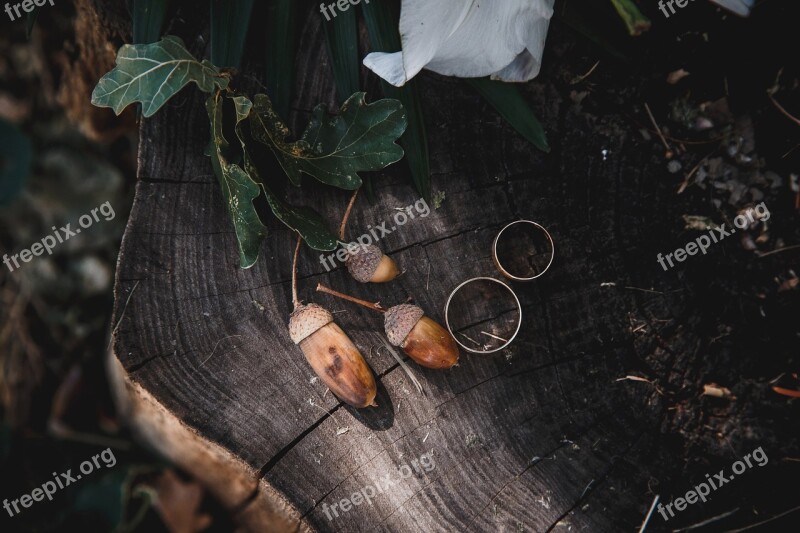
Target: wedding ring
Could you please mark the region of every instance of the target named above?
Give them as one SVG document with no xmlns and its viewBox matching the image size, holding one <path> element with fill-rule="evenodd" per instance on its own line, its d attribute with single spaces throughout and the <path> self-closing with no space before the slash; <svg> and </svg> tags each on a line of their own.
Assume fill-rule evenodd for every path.
<svg viewBox="0 0 800 533">
<path fill-rule="evenodd" d="M 444 314 L 447 329 L 460 347 L 469 352 L 483 354 L 493 353 L 508 347 L 515 338 L 520 330 L 522 319 L 522 307 L 516 294 L 505 282 L 489 277 L 476 277 L 467 280 L 458 285 L 450 294 L 445 305 Z M 499 317 L 511 312 L 517 312 L 516 325 L 512 334 L 508 334 L 513 326 L 502 330 L 484 331 L 484 329 L 492 329 L 489 323 L 481 317 L 467 317 L 472 320 L 472 324 L 466 324 L 453 330 L 453 321 L 450 316 L 451 303 L 456 295 L 468 285 L 474 283 L 480 283 L 485 284 L 482 291 L 480 287 L 475 287 L 480 297 L 494 305 L 500 305 L 501 301 L 488 293 L 498 288 L 492 284 L 497 284 L 510 293 L 509 303 L 512 299 L 517 310 L 498 310 L 497 315 L 489 319 L 496 321 Z M 489 305 L 480 305 L 475 307 L 461 304 L 454 307 L 464 310 L 470 311 L 474 310 L 487 312 L 492 310 Z M 476 327 L 478 330 L 472 335 L 476 338 L 480 336 L 480 341 L 466 335 L 465 330 Z M 470 346 L 460 340 L 461 336 L 472 344 Z M 497 342 L 503 342 L 498 347 Z M 476 324 L 482 324 L 479 328 Z M 496 313 L 488 313 L 492 315 Z"/>
<path fill-rule="evenodd" d="M 554 256 L 554 244 L 550 233 L 542 226 L 535 222 L 527 220 L 518 220 L 508 224 L 499 231 L 492 244 L 492 258 L 498 270 L 508 279 L 525 282 L 534 280 L 544 274 L 552 264 Z M 549 259 L 542 258 L 535 240 L 539 240 L 539 245 L 549 243 Z M 527 241 L 529 250 L 520 249 L 527 243 L 521 241 Z M 505 265 L 501 262 L 500 255 L 504 255 Z M 497 252 L 499 247 L 502 252 Z M 501 254 L 504 250 L 507 254 Z M 511 234 L 517 233 L 516 237 Z M 513 242 L 508 241 L 513 238 Z M 546 260 L 546 265 L 542 266 Z"/>
</svg>

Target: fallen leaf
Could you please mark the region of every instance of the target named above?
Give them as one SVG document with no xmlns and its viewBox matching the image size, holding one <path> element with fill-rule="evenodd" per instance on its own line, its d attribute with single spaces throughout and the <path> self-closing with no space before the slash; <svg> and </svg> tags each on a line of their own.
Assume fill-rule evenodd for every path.
<svg viewBox="0 0 800 533">
<path fill-rule="evenodd" d="M 800 391 L 783 388 L 784 387 L 773 386 L 772 388 L 774 392 L 786 396 L 794 398 L 800 398 Z"/>
<path fill-rule="evenodd" d="M 673 85 L 677 83 L 682 79 L 690 74 L 690 73 L 682 68 L 669 73 L 666 79 L 667 83 Z"/>
<path fill-rule="evenodd" d="M 732 398 L 731 392 L 728 388 L 717 385 L 712 383 L 704 385 L 703 395 L 721 398 Z"/>
</svg>

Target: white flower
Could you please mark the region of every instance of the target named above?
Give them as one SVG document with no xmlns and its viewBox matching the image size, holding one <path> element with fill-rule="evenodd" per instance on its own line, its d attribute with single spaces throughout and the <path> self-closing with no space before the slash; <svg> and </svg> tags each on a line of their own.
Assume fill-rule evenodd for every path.
<svg viewBox="0 0 800 533">
<path fill-rule="evenodd" d="M 402 41 L 402 51 L 393 53 L 377 52 L 368 54 L 363 64 L 394 86 L 402 86 L 424 68 L 441 74 L 467 78 L 489 76 L 495 79 L 512 82 L 528 81 L 538 75 L 549 22 L 553 14 L 554 0 L 403 0 L 399 28 Z"/>
<path fill-rule="evenodd" d="M 749 16 L 752 7 L 754 3 L 754 0 L 710 0 L 714 3 L 740 16 L 745 17 Z"/>
</svg>

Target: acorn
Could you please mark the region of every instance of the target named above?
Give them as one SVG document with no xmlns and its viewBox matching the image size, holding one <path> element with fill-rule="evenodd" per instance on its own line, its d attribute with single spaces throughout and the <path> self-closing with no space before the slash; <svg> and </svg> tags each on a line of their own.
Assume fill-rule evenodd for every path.
<svg viewBox="0 0 800 533">
<path fill-rule="evenodd" d="M 391 344 L 398 346 L 417 363 L 427 368 L 436 369 L 445 369 L 450 368 L 458 362 L 459 350 L 455 340 L 445 328 L 424 314 L 423 310 L 419 306 L 408 304 L 401 304 L 386 309 L 378 303 L 372 303 L 339 292 L 318 283 L 317 291 L 324 292 L 379 312 L 384 313 L 385 320 L 384 325 L 387 336 Z"/>
<path fill-rule="evenodd" d="M 385 331 L 391 344 L 398 346 L 416 362 L 422 366 L 433 369 L 445 369 L 450 368 L 458 362 L 459 352 L 456 342 L 447 330 L 430 318 L 424 315 L 423 311 L 419 306 L 408 304 L 401 304 L 389 308 L 385 314 Z"/>
<path fill-rule="evenodd" d="M 375 406 L 376 384 L 372 372 L 355 345 L 343 330 L 334 322 L 332 314 L 321 306 L 314 304 L 298 304 L 291 314 L 288 327 L 291 340 L 299 346 L 308 362 L 317 375 L 338 398 L 356 408 Z"/>
<path fill-rule="evenodd" d="M 346 261 L 346 266 L 353 278 L 362 283 L 372 282 L 373 283 L 384 283 L 392 280 L 399 274 L 399 270 L 396 264 L 392 259 L 385 255 L 379 247 L 372 244 L 362 245 L 360 244 L 355 246 L 348 246 L 348 257 Z"/>
</svg>

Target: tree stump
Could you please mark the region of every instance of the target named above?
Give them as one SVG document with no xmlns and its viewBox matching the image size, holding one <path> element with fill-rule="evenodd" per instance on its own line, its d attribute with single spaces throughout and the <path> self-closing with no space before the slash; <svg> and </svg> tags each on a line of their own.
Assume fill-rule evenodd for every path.
<svg viewBox="0 0 800 533">
<path fill-rule="evenodd" d="M 651 482 L 660 429 L 674 428 L 657 385 L 618 379 L 638 370 L 666 383 L 693 377 L 700 337 L 689 327 L 692 290 L 682 278 L 664 273 L 654 258 L 680 218 L 659 146 L 640 137 L 626 102 L 639 102 L 642 83 L 612 64 L 592 75 L 596 85 L 589 108 L 570 98 L 572 80 L 595 62 L 589 46 L 557 24 L 550 33 L 544 73 L 522 88 L 548 132 L 553 151 L 544 155 L 515 133 L 475 92 L 457 80 L 426 74 L 421 77 L 435 191 L 445 193 L 440 207 L 387 236 L 379 244 L 405 271 L 395 282 L 379 286 L 358 284 L 340 267 L 328 273 L 316 253 L 304 246 L 299 261 L 300 298 L 326 305 L 363 353 L 379 381 L 378 408 L 355 410 L 340 403 L 317 378 L 287 334 L 294 234 L 275 222 L 253 269 L 238 268 L 235 239 L 209 159 L 202 155 L 209 134 L 202 93 L 189 88 L 152 118 L 142 121 L 136 196 L 118 262 L 113 348 L 117 373 L 127 388 L 134 425 L 162 452 L 209 483 L 246 528 L 284 530 L 295 528 L 353 531 L 459 531 L 552 530 L 629 531 L 639 527 L 654 497 Z M 383 349 L 382 317 L 313 291 L 318 281 L 367 300 L 396 305 L 411 297 L 440 323 L 447 294 L 461 281 L 479 275 L 499 277 L 489 256 L 492 239 L 506 223 L 524 217 L 547 226 L 555 241 L 555 261 L 546 275 L 530 284 L 511 283 L 523 305 L 523 328 L 511 348 L 492 355 L 462 354 L 459 365 L 447 372 L 411 367 L 425 389 L 419 394 L 397 362 Z M 303 31 L 292 125 L 303 124 L 313 104 L 334 100 L 331 74 L 318 17 L 310 16 Z M 349 222 L 350 234 L 357 235 L 417 200 L 403 163 L 373 176 L 377 203 L 360 199 Z M 335 229 L 350 195 L 309 181 L 301 194 L 291 190 L 292 198 L 317 209 Z M 369 102 L 380 97 L 379 86 L 372 76 L 366 82 Z M 428 470 L 416 467 L 425 453 L 433 459 Z M 367 486 L 378 487 L 370 501 L 364 501 Z"/>
</svg>

